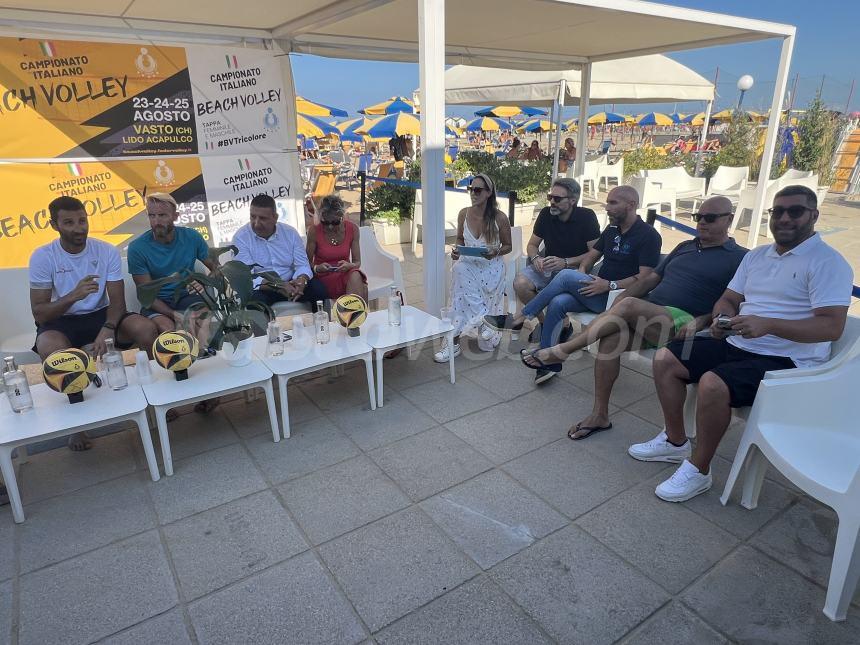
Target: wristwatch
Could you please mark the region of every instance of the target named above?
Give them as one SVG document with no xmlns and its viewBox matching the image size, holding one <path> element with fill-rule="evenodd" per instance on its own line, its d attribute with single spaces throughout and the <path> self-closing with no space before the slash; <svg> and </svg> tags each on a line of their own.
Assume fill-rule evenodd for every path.
<svg viewBox="0 0 860 645">
<path fill-rule="evenodd" d="M 116 330 L 116 325 L 113 323 L 109 322 L 105 322 L 102 326 L 103 327 L 113 331 Z"/>
<path fill-rule="evenodd" d="M 612 290 L 616 290 L 618 289 L 618 285 L 616 281 L 609 281 L 609 289 Z"/>
</svg>

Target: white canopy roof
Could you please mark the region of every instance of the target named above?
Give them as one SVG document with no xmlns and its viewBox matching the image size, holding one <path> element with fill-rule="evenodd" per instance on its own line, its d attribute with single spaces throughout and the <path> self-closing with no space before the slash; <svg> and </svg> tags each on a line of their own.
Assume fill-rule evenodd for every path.
<svg viewBox="0 0 860 645">
<path fill-rule="evenodd" d="M 187 42 L 204 39 L 278 38 L 286 50 L 334 57 L 400 61 L 417 61 L 418 41 L 418 3 L 414 0 L 249 0 L 239 5 L 232 0 L 89 0 L 0 0 L 0 25 L 14 26 L 16 34 L 52 25 L 58 30 L 92 36 L 130 32 L 141 39 L 175 39 Z M 458 0 L 447 4 L 445 15 L 445 42 L 447 63 L 539 69 L 569 69 L 585 62 L 705 47 L 793 35 L 793 26 L 633 0 L 517 0 L 516 4 L 490 0 Z"/>
<path fill-rule="evenodd" d="M 713 83 L 683 65 L 663 55 L 649 55 L 640 57 L 597 62 L 592 67 L 590 103 L 646 103 L 680 101 L 711 101 L 714 97 Z M 580 70 L 550 71 L 530 71 L 457 65 L 445 71 L 445 98 L 447 104 L 489 104 L 512 103 L 518 105 L 550 105 L 558 96 L 560 80 L 566 80 L 566 98 L 578 100 L 581 95 Z"/>
</svg>

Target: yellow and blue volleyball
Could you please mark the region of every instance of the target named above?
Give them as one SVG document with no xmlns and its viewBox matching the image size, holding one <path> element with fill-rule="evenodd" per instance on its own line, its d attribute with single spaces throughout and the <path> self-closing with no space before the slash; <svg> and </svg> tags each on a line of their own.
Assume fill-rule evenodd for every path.
<svg viewBox="0 0 860 645">
<path fill-rule="evenodd" d="M 352 294 L 346 294 L 337 299 L 335 305 L 335 315 L 339 323 L 348 329 L 357 329 L 366 320 L 367 314 L 367 303 L 359 296 Z"/>
<path fill-rule="evenodd" d="M 81 393 L 97 375 L 95 362 L 84 350 L 74 348 L 52 352 L 43 362 L 43 375 L 46 385 L 57 392 L 69 395 Z"/>
<path fill-rule="evenodd" d="M 183 330 L 162 332 L 153 343 L 152 354 L 155 361 L 162 367 L 171 371 L 178 371 L 187 370 L 197 358 L 199 351 L 199 344 L 197 339 L 191 334 Z"/>
</svg>

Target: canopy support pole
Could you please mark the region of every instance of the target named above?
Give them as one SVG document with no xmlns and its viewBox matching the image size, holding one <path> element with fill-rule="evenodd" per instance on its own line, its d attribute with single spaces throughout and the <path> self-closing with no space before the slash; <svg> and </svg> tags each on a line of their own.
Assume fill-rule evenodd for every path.
<svg viewBox="0 0 860 645">
<path fill-rule="evenodd" d="M 788 75 L 793 50 L 794 36 L 790 35 L 785 37 L 782 43 L 780 59 L 768 122 L 767 130 L 751 218 L 747 247 L 751 249 L 758 245 L 758 241 L 765 198 L 770 176 L 770 172 L 774 156 L 782 105 L 782 99 L 786 91 Z"/>
<path fill-rule="evenodd" d="M 421 181 L 423 197 L 423 249 L 425 308 L 432 315 L 437 315 L 446 301 L 445 222 L 444 185 L 444 131 L 445 11 L 445 0 L 417 0 L 418 9 L 419 63 L 420 91 L 422 104 L 421 129 Z"/>
<path fill-rule="evenodd" d="M 581 73 L 581 90 L 580 94 L 578 128 L 577 132 L 576 157 L 574 169 L 574 175 L 582 186 L 582 178 L 584 171 L 584 165 L 587 153 L 588 114 L 590 97 L 592 66 L 591 62 L 587 62 L 582 66 Z M 582 194 L 580 194 L 580 203 L 582 203 Z"/>
<path fill-rule="evenodd" d="M 560 151 L 561 124 L 562 120 L 562 111 L 564 106 L 566 89 L 566 82 L 563 78 L 559 83 L 559 91 L 556 103 L 558 107 L 555 117 L 555 131 L 552 172 L 552 180 L 554 181 L 558 174 Z M 550 131 L 552 137 L 552 128 Z"/>
<path fill-rule="evenodd" d="M 549 121 L 554 123 L 557 109 L 557 103 L 555 98 L 550 106 Z M 548 135 L 548 147 L 547 149 L 548 155 L 552 149 L 553 137 L 552 131 L 550 131 Z"/>
<path fill-rule="evenodd" d="M 698 152 L 695 170 L 695 176 L 700 176 L 704 151 L 703 150 L 706 141 L 709 128 L 709 124 L 712 111 L 713 102 L 712 100 L 707 102 L 704 119 L 698 146 Z"/>
</svg>

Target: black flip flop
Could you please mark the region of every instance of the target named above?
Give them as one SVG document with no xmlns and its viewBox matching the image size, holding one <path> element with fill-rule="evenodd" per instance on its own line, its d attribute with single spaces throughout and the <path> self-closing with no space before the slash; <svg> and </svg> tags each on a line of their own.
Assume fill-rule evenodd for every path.
<svg viewBox="0 0 860 645">
<path fill-rule="evenodd" d="M 599 432 L 611 429 L 613 427 L 611 421 L 607 426 L 599 427 L 593 427 L 577 425 L 573 431 L 569 430 L 567 434 L 569 439 L 574 440 L 583 440 Z M 588 431 L 588 434 L 578 437 L 571 436 L 575 433 L 580 431 Z"/>
<path fill-rule="evenodd" d="M 541 349 L 537 349 L 525 354 L 521 352 L 521 362 L 530 369 L 535 370 L 542 369 L 557 373 L 562 371 L 562 363 L 546 364 L 534 355 Z M 532 357 L 540 364 L 536 366 L 532 365 L 526 362 L 526 357 Z"/>
</svg>

